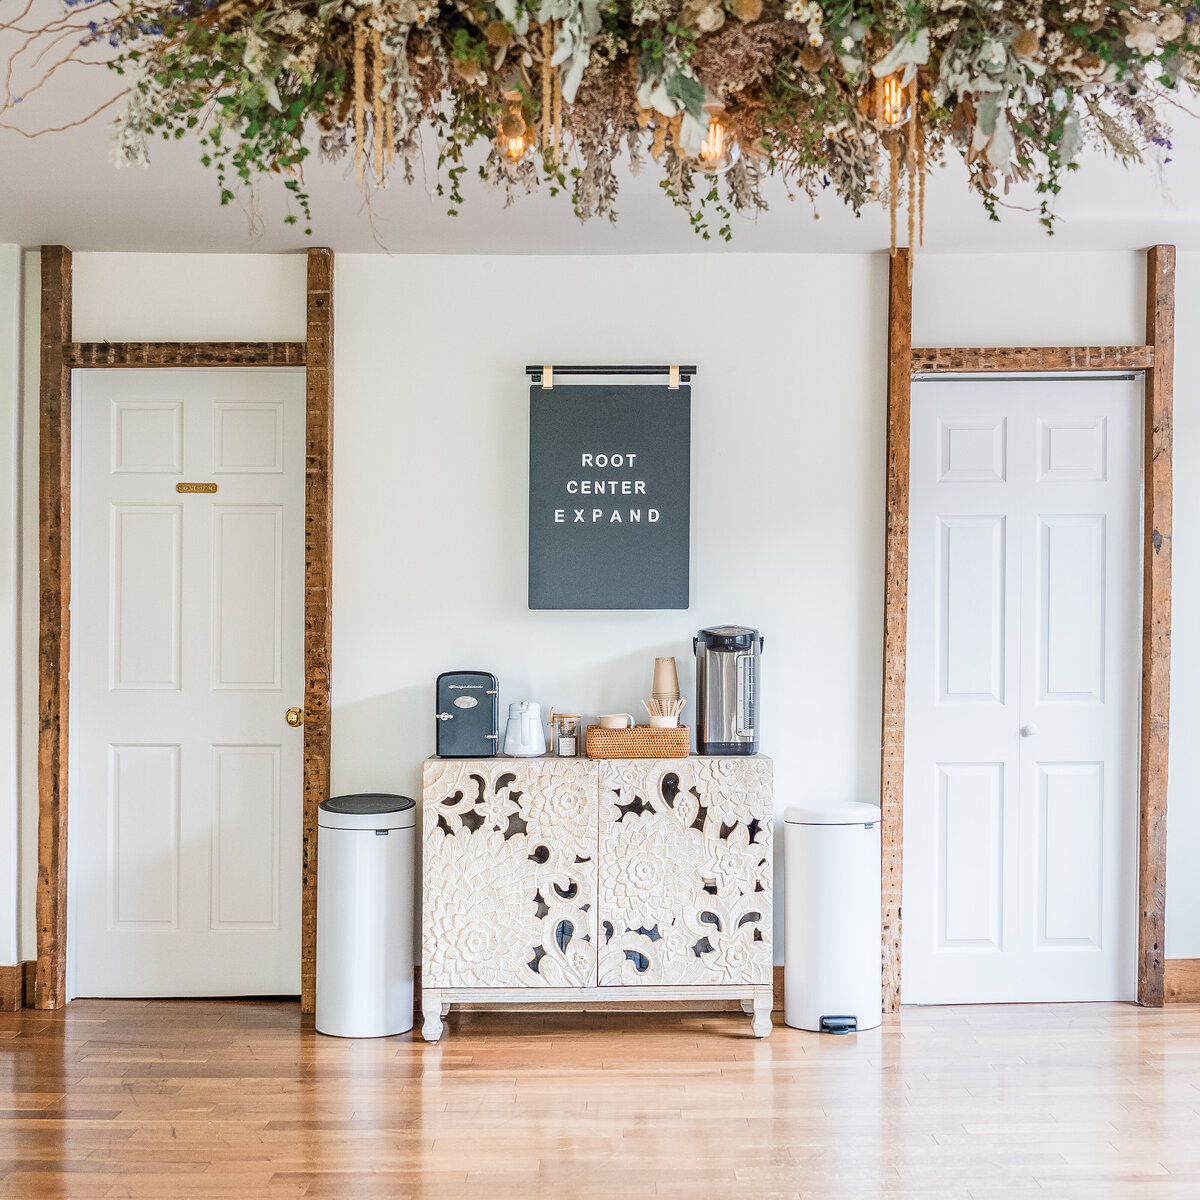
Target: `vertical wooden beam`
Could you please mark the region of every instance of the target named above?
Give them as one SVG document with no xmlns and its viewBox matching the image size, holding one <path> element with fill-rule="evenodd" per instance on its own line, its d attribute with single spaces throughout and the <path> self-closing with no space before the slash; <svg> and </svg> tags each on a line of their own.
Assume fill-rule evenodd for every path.
<svg viewBox="0 0 1200 1200">
<path fill-rule="evenodd" d="M 887 457 L 885 627 L 882 720 L 881 802 L 882 814 L 882 1006 L 884 1012 L 897 1011 L 901 1002 L 901 939 L 904 749 L 907 614 L 912 291 L 909 279 L 909 249 L 899 249 L 890 262 L 887 392 Z"/>
<path fill-rule="evenodd" d="M 329 712 L 332 578 L 333 312 L 333 251 L 321 248 L 309 250 L 307 267 L 305 589 L 305 676 L 301 984 L 301 1012 L 310 1013 L 315 1011 L 316 973 L 317 806 L 329 796 L 330 766 L 330 716 Z"/>
<path fill-rule="evenodd" d="M 1146 343 L 1153 348 L 1153 363 L 1145 373 L 1143 615 L 1139 805 L 1139 865 L 1138 1002 L 1147 1006 L 1162 1006 L 1164 999 L 1166 844 L 1171 614 L 1172 453 L 1175 246 L 1155 245 L 1147 253 Z"/>
<path fill-rule="evenodd" d="M 67 751 L 70 573 L 71 389 L 64 348 L 71 341 L 72 271 L 71 252 L 63 246 L 44 246 L 41 250 L 39 476 L 39 592 L 38 871 L 36 893 L 37 952 L 35 1002 L 38 1009 L 59 1009 L 65 1002 L 67 864 Z"/>
</svg>

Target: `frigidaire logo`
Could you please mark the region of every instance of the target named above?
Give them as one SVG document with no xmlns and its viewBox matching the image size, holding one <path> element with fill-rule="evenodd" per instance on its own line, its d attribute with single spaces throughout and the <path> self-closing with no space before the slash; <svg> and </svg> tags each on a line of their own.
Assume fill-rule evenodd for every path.
<svg viewBox="0 0 1200 1200">
<path fill-rule="evenodd" d="M 483 685 L 470 685 L 450 684 L 448 686 L 450 690 L 462 690 L 466 689 L 481 690 L 483 689 Z"/>
</svg>

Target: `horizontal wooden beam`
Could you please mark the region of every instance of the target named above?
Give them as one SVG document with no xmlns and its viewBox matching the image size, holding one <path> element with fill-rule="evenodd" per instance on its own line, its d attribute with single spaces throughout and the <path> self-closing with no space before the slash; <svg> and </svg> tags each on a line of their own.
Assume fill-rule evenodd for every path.
<svg viewBox="0 0 1200 1200">
<path fill-rule="evenodd" d="M 1150 368 L 1155 360 L 1153 346 L 1086 346 L 1082 347 L 914 348 L 911 353 L 911 370 L 913 374 L 973 372 L 1040 372 L 1065 371 L 1144 370 Z"/>
<path fill-rule="evenodd" d="M 70 368 L 257 367 L 291 367 L 304 366 L 306 362 L 306 342 L 216 342 L 122 343 L 102 342 L 98 343 L 71 343 L 64 346 L 65 365 Z"/>
<path fill-rule="evenodd" d="M 1165 962 L 1165 1000 L 1169 1003 L 1200 1003 L 1200 959 L 1167 958 Z"/>
</svg>

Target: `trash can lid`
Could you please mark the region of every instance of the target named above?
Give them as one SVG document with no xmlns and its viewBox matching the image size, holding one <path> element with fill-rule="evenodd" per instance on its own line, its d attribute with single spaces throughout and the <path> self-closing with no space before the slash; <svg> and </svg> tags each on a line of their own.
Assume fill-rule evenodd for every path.
<svg viewBox="0 0 1200 1200">
<path fill-rule="evenodd" d="M 403 811 L 415 807 L 415 800 L 405 796 L 382 793 L 359 793 L 335 797 L 322 802 L 319 807 L 328 812 L 347 814 L 373 814 Z"/>
<path fill-rule="evenodd" d="M 321 827 L 339 829 L 381 829 L 408 828 L 415 824 L 415 800 L 405 796 L 383 793 L 359 793 L 340 796 L 321 802 L 319 806 L 318 823 Z"/>
<path fill-rule="evenodd" d="M 785 815 L 785 822 L 789 824 L 816 825 L 868 825 L 881 821 L 881 809 L 877 804 L 849 801 L 813 801 L 789 807 Z"/>
</svg>

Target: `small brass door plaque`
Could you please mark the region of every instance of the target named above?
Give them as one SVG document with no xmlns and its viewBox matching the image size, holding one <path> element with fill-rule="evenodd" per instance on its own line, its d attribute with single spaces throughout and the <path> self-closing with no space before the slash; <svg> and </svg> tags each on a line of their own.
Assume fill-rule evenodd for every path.
<svg viewBox="0 0 1200 1200">
<path fill-rule="evenodd" d="M 216 493 L 218 490 L 218 484 L 214 482 L 181 482 L 176 484 L 176 491 L 179 493 Z"/>
</svg>

